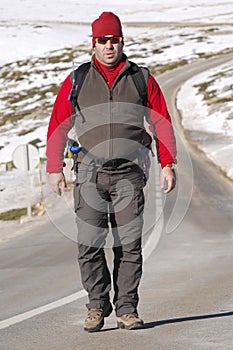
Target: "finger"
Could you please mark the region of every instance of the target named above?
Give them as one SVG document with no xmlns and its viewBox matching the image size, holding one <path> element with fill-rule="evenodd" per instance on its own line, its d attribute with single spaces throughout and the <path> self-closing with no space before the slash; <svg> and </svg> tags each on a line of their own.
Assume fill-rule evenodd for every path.
<svg viewBox="0 0 233 350">
<path fill-rule="evenodd" d="M 160 185 L 163 190 L 165 186 L 165 178 L 163 173 L 161 173 L 160 180 Z"/>
<path fill-rule="evenodd" d="M 50 182 L 50 186 L 52 190 L 52 191 L 60 196 L 61 195 L 61 191 L 59 185 L 59 183 L 51 181 Z"/>
<path fill-rule="evenodd" d="M 167 182 L 167 187 L 164 191 L 164 193 L 168 193 L 172 190 L 173 186 L 171 179 L 170 178 Z"/>
<path fill-rule="evenodd" d="M 168 182 L 166 183 L 168 184 L 167 187 L 167 189 L 163 192 L 168 193 L 170 192 L 174 189 L 175 185 L 175 179 L 173 178 L 169 178 Z"/>
<path fill-rule="evenodd" d="M 65 177 L 63 177 L 62 182 L 62 186 L 63 188 L 67 188 L 67 183 Z"/>
<path fill-rule="evenodd" d="M 57 195 L 61 196 L 61 190 L 58 184 L 52 187 L 53 193 L 54 191 Z"/>
</svg>

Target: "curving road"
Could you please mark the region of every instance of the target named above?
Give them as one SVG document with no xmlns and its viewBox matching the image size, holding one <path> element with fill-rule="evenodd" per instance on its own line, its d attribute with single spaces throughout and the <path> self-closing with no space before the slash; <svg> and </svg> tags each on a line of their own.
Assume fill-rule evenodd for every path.
<svg viewBox="0 0 233 350">
<path fill-rule="evenodd" d="M 146 329 L 138 332 L 128 332 L 115 329 L 115 318 L 113 314 L 106 320 L 104 331 L 94 334 L 87 334 L 82 331 L 82 323 L 85 316 L 84 304 L 86 300 L 82 293 L 74 294 L 81 289 L 76 261 L 76 244 L 62 235 L 58 231 L 48 218 L 44 218 L 44 223 L 38 222 L 35 227 L 29 225 L 25 233 L 0 245 L 1 288 L 0 292 L 1 318 L 0 327 L 1 349 L 6 350 L 52 349 L 61 350 L 88 350 L 94 348 L 98 350 L 113 350 L 121 348 L 140 350 L 144 348 L 149 349 L 175 350 L 192 349 L 232 349 L 233 309 L 233 269 L 232 265 L 233 241 L 233 220 L 232 211 L 233 186 L 201 153 L 196 152 L 185 139 L 175 107 L 175 97 L 179 88 L 189 77 L 233 58 L 233 54 L 226 56 L 217 57 L 206 61 L 200 61 L 162 75 L 158 79 L 164 91 L 171 112 L 174 116 L 179 150 L 178 185 L 174 193 L 162 199 L 164 207 L 163 231 L 158 245 L 152 243 L 153 251 L 146 254 L 143 278 L 140 291 L 141 296 L 140 313 L 146 323 Z M 60 306 L 56 305 L 46 312 L 38 307 L 71 295 L 75 298 L 61 301 Z M 66 220 L 65 215 L 57 218 L 63 225 Z M 33 308 L 35 312 L 34 317 L 25 313 Z M 22 315 L 14 320 L 14 315 Z"/>
</svg>

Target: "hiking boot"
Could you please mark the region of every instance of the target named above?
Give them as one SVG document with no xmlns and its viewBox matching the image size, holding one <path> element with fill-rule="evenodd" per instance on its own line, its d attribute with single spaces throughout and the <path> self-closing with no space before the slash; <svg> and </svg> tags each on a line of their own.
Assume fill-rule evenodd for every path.
<svg viewBox="0 0 233 350">
<path fill-rule="evenodd" d="M 87 318 L 85 320 L 84 326 L 84 330 L 88 332 L 95 332 L 100 330 L 104 325 L 104 318 L 109 316 L 110 315 L 112 311 L 112 307 L 110 303 L 109 306 L 105 309 L 92 309 L 88 310 Z"/>
<path fill-rule="evenodd" d="M 140 329 L 144 328 L 144 324 L 143 320 L 139 318 L 137 314 L 126 314 L 119 317 L 117 317 L 117 327 L 123 329 L 133 330 L 136 329 Z"/>
</svg>

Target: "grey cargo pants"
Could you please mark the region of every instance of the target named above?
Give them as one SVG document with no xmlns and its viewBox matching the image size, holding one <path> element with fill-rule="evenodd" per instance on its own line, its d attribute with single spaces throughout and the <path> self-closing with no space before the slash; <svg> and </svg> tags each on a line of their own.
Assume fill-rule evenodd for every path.
<svg viewBox="0 0 233 350">
<path fill-rule="evenodd" d="M 117 317 L 127 313 L 137 313 L 138 298 L 138 288 L 142 273 L 142 262 L 141 241 L 143 222 L 144 199 L 143 188 L 145 184 L 143 173 L 136 165 L 123 170 L 101 171 L 101 169 L 97 170 L 93 164 L 89 166 L 79 166 L 77 177 L 74 188 L 75 209 L 78 231 L 78 259 L 83 287 L 87 291 L 89 300 L 86 308 L 105 308 L 109 303 L 109 295 L 111 288 L 111 275 L 106 261 L 104 247 L 106 243 L 106 239 L 109 229 L 109 221 L 111 224 L 111 229 L 113 236 L 113 245 L 114 259 L 113 274 L 114 296 L 113 302 L 115 307 Z"/>
</svg>

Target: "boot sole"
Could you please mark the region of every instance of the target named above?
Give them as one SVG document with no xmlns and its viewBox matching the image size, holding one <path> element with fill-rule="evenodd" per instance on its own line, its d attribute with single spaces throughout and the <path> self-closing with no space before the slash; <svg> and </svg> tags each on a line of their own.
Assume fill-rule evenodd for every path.
<svg viewBox="0 0 233 350">
<path fill-rule="evenodd" d="M 122 322 L 117 322 L 117 327 L 121 329 L 134 330 L 139 329 L 143 329 L 144 327 L 144 323 L 140 322 L 136 322 L 130 325 L 126 325 Z"/>
</svg>

